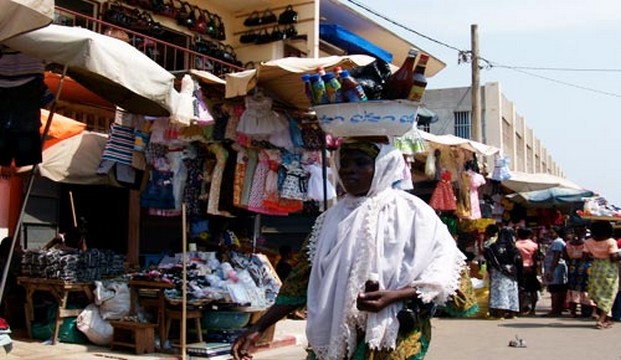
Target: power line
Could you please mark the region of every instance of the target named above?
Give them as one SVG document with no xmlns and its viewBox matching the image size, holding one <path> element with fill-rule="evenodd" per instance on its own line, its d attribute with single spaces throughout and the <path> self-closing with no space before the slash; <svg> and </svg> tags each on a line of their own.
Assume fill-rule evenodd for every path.
<svg viewBox="0 0 621 360">
<path fill-rule="evenodd" d="M 380 13 L 354 0 L 345 0 L 361 8 L 374 15 L 387 21 L 396 26 L 413 33 L 428 40 L 456 51 L 461 52 L 463 51 L 458 48 L 426 35 L 419 32 L 399 23 Z"/>
<path fill-rule="evenodd" d="M 532 73 L 524 70 L 539 71 L 561 71 L 584 72 L 621 72 L 621 69 L 576 68 L 550 67 L 539 67 L 513 66 L 505 65 L 491 61 L 479 56 L 479 59 L 487 64 L 484 68 L 490 69 L 495 68 L 500 68 L 509 69 L 524 74 L 567 86 L 600 94 L 610 96 L 621 98 L 621 94 L 618 94 L 587 87 L 548 77 Z M 458 52 L 458 63 L 466 63 L 472 61 L 472 52 L 469 50 L 463 50 L 436 39 L 412 29 L 382 14 L 355 0 L 345 0 L 348 2 L 363 9 L 368 12 L 400 28 L 424 38 L 428 40 Z"/>
<path fill-rule="evenodd" d="M 554 67 L 539 67 L 517 66 L 513 66 L 497 64 L 494 66 L 496 67 L 512 69 L 529 70 L 554 71 L 580 72 L 621 72 L 621 69 L 607 68 L 609 69 L 599 68 L 576 68 Z"/>
<path fill-rule="evenodd" d="M 621 94 L 613 93 L 605 91 L 587 87 L 563 81 L 533 73 L 522 70 L 520 68 L 504 67 L 505 68 L 524 74 L 534 77 L 542 79 L 556 83 L 572 87 L 588 91 L 600 94 L 605 95 L 621 98 Z M 499 66 L 492 66 L 495 67 L 503 67 Z"/>
</svg>

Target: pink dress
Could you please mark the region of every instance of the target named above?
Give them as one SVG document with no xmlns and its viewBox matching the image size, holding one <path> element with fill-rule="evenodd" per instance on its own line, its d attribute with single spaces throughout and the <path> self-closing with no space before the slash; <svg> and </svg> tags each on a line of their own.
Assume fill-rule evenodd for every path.
<svg viewBox="0 0 621 360">
<path fill-rule="evenodd" d="M 469 219 L 476 220 L 474 219 L 479 219 L 482 217 L 481 215 L 479 197 L 478 188 L 486 183 L 484 176 L 480 174 L 473 171 L 469 171 L 470 177 L 470 215 Z"/>
</svg>

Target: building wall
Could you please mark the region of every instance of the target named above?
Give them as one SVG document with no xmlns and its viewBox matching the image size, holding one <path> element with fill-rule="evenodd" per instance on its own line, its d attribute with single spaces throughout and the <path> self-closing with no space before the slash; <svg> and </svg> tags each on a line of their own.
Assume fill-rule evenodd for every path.
<svg viewBox="0 0 621 360">
<path fill-rule="evenodd" d="M 511 157 L 510 166 L 511 170 L 531 173 L 544 172 L 562 176 L 563 172 L 541 141 L 536 135 L 533 129 L 528 126 L 526 117 L 519 112 L 515 104 L 502 93 L 501 83 L 497 82 L 483 84 L 481 91 L 482 97 L 482 128 L 483 142 L 501 149 L 502 154 Z M 426 107 L 437 113 L 440 120 L 430 126 L 431 133 L 440 135 L 447 134 L 455 134 L 454 127 L 454 114 L 458 111 L 471 111 L 471 100 L 470 87 L 458 87 L 460 88 L 430 89 L 426 91 L 423 101 Z M 487 162 L 492 164 L 493 158 L 487 158 Z"/>
</svg>

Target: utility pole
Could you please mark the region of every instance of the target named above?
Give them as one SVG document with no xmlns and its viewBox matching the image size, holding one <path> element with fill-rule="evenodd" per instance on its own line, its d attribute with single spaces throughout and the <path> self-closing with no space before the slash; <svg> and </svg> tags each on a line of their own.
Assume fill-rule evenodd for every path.
<svg viewBox="0 0 621 360">
<path fill-rule="evenodd" d="M 481 131 L 481 108 L 480 101 L 481 97 L 480 86 L 479 50 L 478 33 L 478 25 L 474 24 L 471 27 L 471 56 L 472 54 L 471 65 L 472 80 L 471 89 L 471 139 L 478 142 L 482 142 Z"/>
</svg>

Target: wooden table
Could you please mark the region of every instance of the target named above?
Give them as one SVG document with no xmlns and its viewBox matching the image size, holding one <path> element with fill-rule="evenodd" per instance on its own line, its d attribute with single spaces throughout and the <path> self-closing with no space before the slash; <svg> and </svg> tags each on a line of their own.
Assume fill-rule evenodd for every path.
<svg viewBox="0 0 621 360">
<path fill-rule="evenodd" d="M 165 297 L 164 290 L 174 288 L 174 285 L 170 283 L 158 281 L 138 280 L 130 280 L 128 284 L 131 290 L 132 304 L 132 308 L 131 313 L 134 314 L 136 304 L 141 304 L 141 306 L 154 306 L 157 310 L 157 322 L 159 333 L 160 341 L 166 337 L 165 316 L 166 301 Z M 143 297 L 140 296 L 140 290 L 151 290 L 157 293 L 153 298 Z"/>
<path fill-rule="evenodd" d="M 52 340 L 52 344 L 56 344 L 58 339 L 59 330 L 64 318 L 77 316 L 81 313 L 83 309 L 67 309 L 69 293 L 76 292 L 80 292 L 85 294 L 90 302 L 93 302 L 93 295 L 94 283 L 71 283 L 56 279 L 47 279 L 24 277 L 18 277 L 17 282 L 26 289 L 25 315 L 26 319 L 26 325 L 29 337 L 32 338 L 32 332 L 31 323 L 34 318 L 33 294 L 37 291 L 43 291 L 52 294 L 58 303 L 58 307 L 55 326 Z"/>
</svg>

